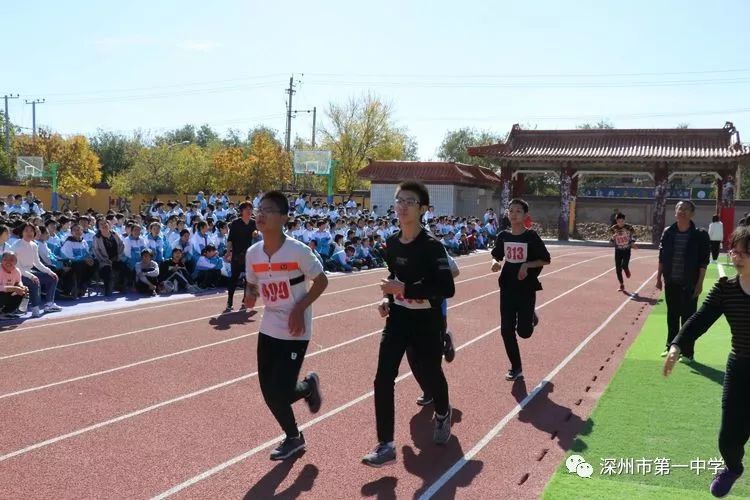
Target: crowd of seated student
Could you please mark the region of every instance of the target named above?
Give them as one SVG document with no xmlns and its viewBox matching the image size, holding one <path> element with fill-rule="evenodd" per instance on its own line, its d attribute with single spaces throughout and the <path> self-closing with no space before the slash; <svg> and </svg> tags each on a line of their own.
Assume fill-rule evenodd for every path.
<svg viewBox="0 0 750 500">
<path fill-rule="evenodd" d="M 164 293 L 194 292 L 225 286 L 231 271 L 226 255 L 229 223 L 238 216 L 236 206 L 225 193 L 206 196 L 202 191 L 185 207 L 173 200 L 166 203 L 155 200 L 143 213 L 87 212 L 47 212 L 31 192 L 24 196 L 16 195 L 0 201 L 0 253 L 3 257 L 2 311 L 9 319 L 30 313 L 34 317 L 61 310 L 55 299 L 77 300 L 96 290 L 106 299 L 127 291 L 149 296 Z M 310 199 L 308 195 L 302 194 L 289 202 L 293 207 L 286 230 L 287 235 L 308 244 L 328 272 L 348 272 L 385 266 L 386 240 L 398 231 L 398 221 L 392 206 L 380 213 L 376 206 L 371 212 L 351 199 L 338 205 Z M 432 207 L 424 225 L 444 244 L 451 255 L 462 255 L 491 246 L 498 229 L 493 217 L 485 215 L 485 219 L 436 216 Z M 27 311 L 23 313 L 18 309 L 23 299 L 28 299 Z M 260 192 L 251 202 L 257 209 L 261 196 Z M 261 241 L 262 234 L 255 232 L 253 242 Z"/>
</svg>

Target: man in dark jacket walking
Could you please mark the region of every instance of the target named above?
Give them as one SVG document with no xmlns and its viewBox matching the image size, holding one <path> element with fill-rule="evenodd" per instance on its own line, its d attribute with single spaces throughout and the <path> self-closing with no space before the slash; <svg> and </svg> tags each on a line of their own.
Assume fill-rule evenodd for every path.
<svg viewBox="0 0 750 500">
<path fill-rule="evenodd" d="M 702 291 L 702 286 L 710 254 L 710 242 L 708 234 L 705 230 L 697 228 L 692 220 L 696 206 L 690 201 L 685 200 L 677 203 L 675 210 L 676 222 L 665 230 L 660 241 L 659 254 L 659 265 L 656 286 L 660 291 L 664 287 L 667 310 L 667 321 L 668 333 L 666 343 L 666 349 L 660 356 L 667 356 L 671 344 L 682 326 L 697 310 L 697 301 Z M 689 344 L 682 352 L 682 361 L 691 363 L 694 359 L 694 344 Z"/>
</svg>

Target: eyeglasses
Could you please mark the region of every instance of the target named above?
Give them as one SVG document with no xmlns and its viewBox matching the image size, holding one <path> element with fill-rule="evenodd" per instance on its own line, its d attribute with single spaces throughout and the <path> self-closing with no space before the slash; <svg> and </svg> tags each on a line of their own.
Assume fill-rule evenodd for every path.
<svg viewBox="0 0 750 500">
<path fill-rule="evenodd" d="M 744 258 L 750 255 L 749 253 L 743 251 L 739 251 L 734 249 L 729 249 L 728 253 L 730 257 L 735 257 Z"/>
<path fill-rule="evenodd" d="M 277 214 L 283 213 L 282 212 L 276 209 L 264 208 L 260 208 L 256 210 L 258 214 L 266 215 Z"/>
<path fill-rule="evenodd" d="M 419 200 L 413 199 L 406 199 L 396 198 L 393 203 L 397 206 L 414 207 L 419 205 Z"/>
</svg>

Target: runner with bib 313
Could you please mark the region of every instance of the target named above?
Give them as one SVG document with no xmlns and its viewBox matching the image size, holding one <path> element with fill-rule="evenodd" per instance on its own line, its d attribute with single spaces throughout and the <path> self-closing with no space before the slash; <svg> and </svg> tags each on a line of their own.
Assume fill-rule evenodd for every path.
<svg viewBox="0 0 750 500">
<path fill-rule="evenodd" d="M 550 264 L 551 258 L 549 253 L 538 233 L 524 226 L 524 221 L 529 209 L 528 203 L 520 199 L 514 199 L 510 201 L 508 210 L 511 228 L 498 234 L 495 246 L 492 251 L 493 261 L 491 271 L 496 272 L 502 269 L 499 279 L 500 293 L 501 333 L 511 366 L 505 376 L 506 380 L 512 381 L 523 378 L 521 358 L 516 334 L 522 338 L 530 338 L 539 320 L 535 312 L 536 292 L 543 289 L 538 279 L 543 266 Z M 505 261 L 504 266 L 499 261 Z"/>
</svg>

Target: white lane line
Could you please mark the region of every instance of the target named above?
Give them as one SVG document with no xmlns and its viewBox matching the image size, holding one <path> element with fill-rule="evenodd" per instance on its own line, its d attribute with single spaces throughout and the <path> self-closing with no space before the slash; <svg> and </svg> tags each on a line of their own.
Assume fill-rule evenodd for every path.
<svg viewBox="0 0 750 500">
<path fill-rule="evenodd" d="M 168 301 L 157 305 L 140 307 L 134 306 L 100 314 L 88 315 L 81 313 L 67 320 L 48 322 L 39 321 L 37 324 L 24 326 L 3 332 L 3 337 L 8 335 L 30 330 L 73 323 L 86 320 L 90 320 L 136 312 L 146 311 L 163 308 L 213 300 L 226 297 L 225 292 L 204 297 L 189 299 Z M 344 278 L 354 277 L 380 271 L 385 271 L 384 267 L 355 273 L 342 273 L 338 275 L 329 276 L 329 280 Z M 477 257 L 486 257 L 490 253 L 486 251 L 481 251 L 478 253 L 467 256 L 458 257 L 459 262 Z M 362 286 L 331 292 L 329 294 L 341 293 L 361 288 L 365 288 L 375 284 L 369 284 Z M 593 252 L 572 252 L 565 254 L 552 256 L 558 258 L 570 255 L 590 253 Z M 465 268 L 472 267 L 483 264 L 483 263 L 462 266 Z"/>
<path fill-rule="evenodd" d="M 189 393 L 131 412 L 58 436 L 39 442 L 0 456 L 0 462 L 89 432 L 147 413 L 154 410 L 198 396 L 248 379 L 258 374 L 254 372 Z M 383 332 L 382 328 L 374 331 L 335 345 L 307 354 L 306 358 L 316 356 L 339 348 Z M 487 297 L 499 291 L 498 290 L 449 306 L 449 310 Z M 605 272 L 561 294 L 566 295 L 578 288 L 612 271 L 615 268 L 611 268 Z M 480 336 L 482 338 L 498 330 L 499 326 Z M 541 308 L 560 297 L 556 297 L 549 301 L 537 307 L 537 309 Z M 469 345 L 479 339 L 477 338 L 463 345 Z M 308 422 L 308 426 L 313 424 Z"/>
<path fill-rule="evenodd" d="M 723 264 L 717 262 L 718 273 L 720 278 L 722 278 L 726 277 L 726 272 Z"/>
<path fill-rule="evenodd" d="M 242 454 L 232 458 L 205 471 L 153 497 L 152 500 L 161 500 L 170 496 L 236 464 L 278 443 L 284 436 L 277 436 L 254 448 Z M 375 392 L 371 391 L 301 425 L 299 430 L 304 430 L 345 410 L 373 396 Z M 540 309 L 568 294 L 612 272 L 614 267 L 549 300 L 536 307 Z M 476 337 L 456 348 L 456 350 L 460 350 L 479 341 L 495 332 L 499 331 L 500 327 L 498 326 Z M 396 384 L 410 376 L 412 372 L 408 372 L 396 378 Z M 610 317 L 607 322 L 611 320 L 624 306 L 620 306 Z M 639 257 L 640 260 L 648 257 Z"/>
<path fill-rule="evenodd" d="M 0 361 L 31 355 L 56 350 L 62 349 L 104 341 L 160 329 L 164 328 L 168 328 L 194 322 L 219 317 L 218 313 L 210 315 L 154 326 L 102 337 L 64 344 L 60 344 L 2 356 L 0 356 Z M 374 283 L 326 293 L 321 296 L 328 296 L 375 286 L 380 283 Z M 569 268 L 578 265 L 607 256 L 600 256 L 578 262 L 573 264 L 542 275 L 544 276 L 558 272 Z M 456 284 L 458 284 L 487 276 L 487 273 L 476 277 L 457 281 Z M 360 306 L 363 307 L 373 305 L 377 305 L 378 302 Z M 261 310 L 265 307 L 261 305 L 255 308 Z M 475 265 L 487 265 L 487 263 L 483 262 Z"/>
<path fill-rule="evenodd" d="M 431 498 L 476 455 L 492 441 L 513 418 L 534 399 L 549 382 L 600 332 L 611 322 L 634 297 L 639 292 L 652 280 L 657 273 L 655 271 L 636 291 L 633 295 L 623 301 L 619 307 L 602 323 L 592 332 L 565 358 L 550 372 L 543 379 L 533 390 L 504 417 L 470 450 L 429 487 L 418 499 L 426 500 Z"/>
</svg>

